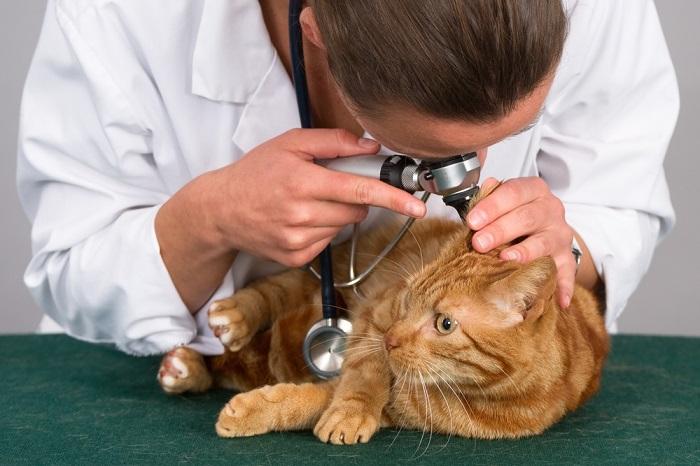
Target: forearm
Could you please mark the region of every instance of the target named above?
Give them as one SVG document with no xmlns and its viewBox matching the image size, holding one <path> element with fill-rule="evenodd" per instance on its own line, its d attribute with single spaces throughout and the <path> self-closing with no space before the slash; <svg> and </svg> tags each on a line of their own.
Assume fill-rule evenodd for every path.
<svg viewBox="0 0 700 466">
<path fill-rule="evenodd" d="M 203 306 L 222 281 L 238 253 L 223 241 L 213 219 L 213 206 L 208 198 L 208 190 L 207 173 L 190 182 L 168 200 L 160 209 L 155 219 L 155 229 L 160 248 L 160 254 L 176 289 L 190 312 L 194 312 Z"/>
</svg>

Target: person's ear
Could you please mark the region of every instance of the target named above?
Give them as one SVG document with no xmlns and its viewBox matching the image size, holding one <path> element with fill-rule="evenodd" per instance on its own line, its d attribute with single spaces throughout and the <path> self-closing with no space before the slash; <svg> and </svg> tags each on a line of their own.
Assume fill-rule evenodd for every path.
<svg viewBox="0 0 700 466">
<path fill-rule="evenodd" d="M 312 8 L 307 6 L 303 8 L 300 14 L 299 19 L 302 28 L 302 32 L 305 38 L 317 47 L 325 51 L 325 45 L 321 36 L 321 34 L 316 21 L 315 15 Z"/>
</svg>

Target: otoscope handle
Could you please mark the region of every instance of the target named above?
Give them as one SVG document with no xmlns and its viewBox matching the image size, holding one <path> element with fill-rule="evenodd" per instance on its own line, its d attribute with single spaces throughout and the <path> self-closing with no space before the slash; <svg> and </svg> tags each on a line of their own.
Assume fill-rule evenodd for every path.
<svg viewBox="0 0 700 466">
<path fill-rule="evenodd" d="M 416 177 L 418 165 L 413 159 L 407 156 L 399 155 L 386 156 L 380 155 L 361 155 L 350 157 L 342 157 L 331 159 L 317 160 L 318 164 L 332 170 L 380 180 L 395 187 L 412 193 L 421 189 Z"/>
</svg>

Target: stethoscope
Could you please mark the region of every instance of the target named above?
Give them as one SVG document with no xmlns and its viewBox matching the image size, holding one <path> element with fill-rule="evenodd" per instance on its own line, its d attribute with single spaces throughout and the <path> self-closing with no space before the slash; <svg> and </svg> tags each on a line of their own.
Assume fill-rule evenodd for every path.
<svg viewBox="0 0 700 466">
<path fill-rule="evenodd" d="M 381 156 L 373 155 L 335 159 L 322 163 L 326 168 L 378 179 L 411 193 L 425 191 L 421 198 L 425 203 L 431 193 L 441 195 L 445 204 L 454 207 L 462 219 L 466 217 L 469 201 L 478 191 L 480 165 L 475 152 L 439 160 L 417 162 L 406 155 Z M 358 287 L 399 242 L 411 227 L 415 219 L 409 217 L 395 236 L 362 272 L 355 271 L 355 258 L 360 226 L 353 226 L 348 276 L 345 282 L 335 282 L 333 277 L 332 248 L 330 244 L 319 254 L 320 272 L 308 265 L 309 271 L 321 280 L 322 319 L 315 323 L 308 331 L 303 344 L 303 354 L 305 362 L 313 374 L 322 379 L 328 379 L 338 375 L 343 364 L 346 337 L 352 330 L 352 325 L 347 316 L 342 314 L 336 302 L 336 288 L 351 288 L 362 299 L 361 293 Z M 292 72 L 300 120 L 302 128 L 311 128 L 312 124 L 304 62 L 302 34 L 299 18 L 304 0 L 289 0 L 289 25 Z"/>
</svg>

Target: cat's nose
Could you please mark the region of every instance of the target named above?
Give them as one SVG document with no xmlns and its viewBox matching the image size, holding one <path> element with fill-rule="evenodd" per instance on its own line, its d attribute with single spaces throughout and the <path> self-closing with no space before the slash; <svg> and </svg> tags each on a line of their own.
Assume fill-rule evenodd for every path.
<svg viewBox="0 0 700 466">
<path fill-rule="evenodd" d="M 399 346 L 398 339 L 397 337 L 390 333 L 386 333 L 384 339 L 385 347 L 387 351 L 389 351 Z"/>
</svg>

